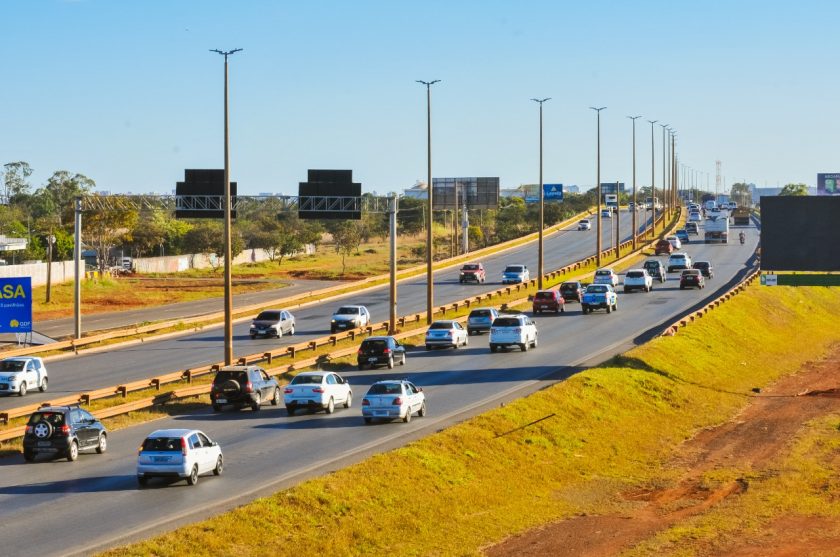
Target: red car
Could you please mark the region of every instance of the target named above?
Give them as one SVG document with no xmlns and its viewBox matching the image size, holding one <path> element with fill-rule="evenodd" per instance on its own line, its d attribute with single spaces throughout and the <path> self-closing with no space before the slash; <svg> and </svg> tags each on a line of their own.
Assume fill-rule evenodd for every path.
<svg viewBox="0 0 840 557">
<path fill-rule="evenodd" d="M 680 289 L 690 288 L 695 287 L 700 289 L 704 288 L 705 284 L 704 278 L 699 269 L 687 269 L 682 271 L 680 278 Z"/>
<path fill-rule="evenodd" d="M 480 263 L 470 263 L 462 266 L 459 273 L 459 283 L 465 283 L 463 282 L 473 281 L 480 284 L 485 282 L 486 274 L 483 265 Z"/>
<path fill-rule="evenodd" d="M 655 245 L 655 255 L 659 255 L 664 254 L 669 255 L 673 252 L 674 248 L 670 241 L 664 239 L 660 239 Z"/>
<path fill-rule="evenodd" d="M 533 300 L 533 313 L 536 314 L 546 311 L 552 311 L 556 313 L 564 312 L 565 299 L 560 294 L 558 290 L 550 289 L 548 290 L 541 290 L 536 293 Z"/>
</svg>

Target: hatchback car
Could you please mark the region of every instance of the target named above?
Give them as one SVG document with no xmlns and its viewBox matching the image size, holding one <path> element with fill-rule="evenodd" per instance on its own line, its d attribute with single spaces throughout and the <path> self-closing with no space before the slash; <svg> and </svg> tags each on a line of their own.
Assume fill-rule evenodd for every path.
<svg viewBox="0 0 840 557">
<path fill-rule="evenodd" d="M 661 239 L 656 242 L 654 249 L 654 255 L 671 254 L 674 249 L 674 245 L 666 239 Z"/>
<path fill-rule="evenodd" d="M 451 320 L 434 321 L 429 327 L 425 336 L 425 344 L 426 350 L 430 350 L 434 347 L 448 347 L 457 348 L 468 345 L 468 332 L 463 328 L 459 322 Z"/>
<path fill-rule="evenodd" d="M 259 313 L 250 326 L 249 333 L 252 339 L 258 336 L 274 337 L 277 338 L 285 334 L 294 335 L 295 331 L 295 317 L 286 310 L 274 310 L 265 310 Z"/>
<path fill-rule="evenodd" d="M 259 411 L 262 403 L 269 400 L 273 406 L 279 405 L 281 398 L 281 389 L 277 380 L 262 369 L 253 365 L 248 366 L 227 366 L 220 369 L 214 377 L 210 395 L 213 412 L 218 412 L 222 410 L 223 406 L 232 405 L 240 409 L 248 406 L 254 411 Z"/>
<path fill-rule="evenodd" d="M 636 290 L 641 290 L 645 292 L 649 292 L 653 289 L 652 278 L 644 268 L 640 269 L 631 269 L 626 272 L 623 284 L 623 291 L 626 293 Z"/>
<path fill-rule="evenodd" d="M 217 476 L 223 474 L 224 460 L 220 445 L 199 430 L 181 429 L 165 429 L 154 431 L 144 440 L 138 451 L 137 468 L 137 481 L 141 487 L 146 486 L 151 477 L 163 477 L 185 479 L 189 485 L 197 485 L 200 474 L 211 472 Z"/>
<path fill-rule="evenodd" d="M 529 271 L 526 265 L 508 265 L 503 272 L 502 281 L 503 284 L 521 283 L 528 282 L 530 279 Z"/>
<path fill-rule="evenodd" d="M 675 250 L 676 249 L 681 249 L 682 247 L 682 243 L 679 237 L 675 235 L 671 235 L 664 238 L 671 243 Z"/>
<path fill-rule="evenodd" d="M 695 261 L 692 266 L 693 269 L 699 269 L 703 277 L 710 279 L 714 277 L 714 270 L 711 262 L 707 261 Z"/>
<path fill-rule="evenodd" d="M 685 224 L 685 228 L 686 232 L 690 235 L 699 235 L 699 230 L 698 226 L 696 222 L 689 222 Z"/>
<path fill-rule="evenodd" d="M 683 252 L 675 253 L 669 257 L 667 265 L 667 270 L 669 273 L 678 270 L 691 269 L 692 263 L 690 256 Z"/>
<path fill-rule="evenodd" d="M 602 209 L 600 214 L 601 218 L 612 218 L 612 210 L 610 209 Z"/>
<path fill-rule="evenodd" d="M 389 369 L 393 369 L 395 362 L 405 366 L 406 356 L 406 352 L 405 347 L 401 344 L 392 336 L 376 336 L 366 338 L 361 344 L 357 353 L 357 364 L 359 370 L 363 370 L 366 365 L 372 368 L 377 366 L 386 365 Z"/>
<path fill-rule="evenodd" d="M 348 330 L 368 326 L 372 320 L 369 311 L 365 306 L 357 305 L 349 305 L 347 306 L 342 306 L 332 315 L 330 329 L 333 334 L 340 330 Z"/>
<path fill-rule="evenodd" d="M 619 280 L 618 275 L 610 268 L 603 268 L 595 271 L 594 279 L 592 284 L 608 284 L 614 287 L 618 286 Z"/>
<path fill-rule="evenodd" d="M 677 238 L 678 238 L 680 242 L 689 242 L 689 234 L 687 230 L 685 229 L 678 229 L 675 234 Z"/>
<path fill-rule="evenodd" d="M 575 301 L 579 303 L 581 302 L 583 294 L 583 285 L 578 281 L 566 281 L 561 284 L 559 288 L 561 295 L 566 302 Z"/>
<path fill-rule="evenodd" d="M 489 341 L 489 345 L 491 352 L 495 352 L 501 348 L 506 348 L 512 346 L 518 346 L 522 352 L 526 351 L 530 348 L 536 348 L 538 343 L 538 333 L 535 322 L 526 315 L 518 314 L 514 315 L 502 315 L 495 320 L 491 329 Z"/>
<path fill-rule="evenodd" d="M 284 402 L 288 415 L 293 415 L 298 408 L 304 407 L 314 411 L 325 410 L 327 414 L 332 414 L 337 404 L 343 404 L 344 408 L 351 408 L 353 395 L 349 382 L 339 375 L 333 372 L 315 371 L 317 372 L 304 372 L 297 374 L 284 389 Z"/>
<path fill-rule="evenodd" d="M 44 393 L 47 389 L 48 383 L 48 375 L 46 367 L 40 357 L 28 356 L 5 358 L 0 363 L 0 393 L 13 394 L 25 396 L 29 390 L 37 389 Z"/>
<path fill-rule="evenodd" d="M 23 440 L 23 454 L 25 461 L 31 462 L 40 454 L 46 454 L 55 457 L 65 457 L 69 461 L 76 461 L 81 450 L 94 450 L 100 454 L 107 450 L 107 430 L 99 420 L 88 412 L 76 406 L 49 406 L 41 408 L 32 414 L 27 422 Z"/>
<path fill-rule="evenodd" d="M 589 219 L 583 219 L 578 222 L 577 230 L 582 231 L 591 230 L 592 227 L 591 222 Z"/>
<path fill-rule="evenodd" d="M 565 311 L 565 301 L 558 290 L 551 289 L 537 291 L 533 299 L 533 313 L 536 314 L 548 311 L 552 311 L 555 313 L 561 313 Z"/>
<path fill-rule="evenodd" d="M 495 308 L 476 308 L 471 311 L 468 317 L 467 326 L 468 335 L 478 334 L 482 332 L 489 332 L 493 321 L 499 314 Z"/>
<path fill-rule="evenodd" d="M 691 211 L 689 214 L 688 221 L 691 222 L 700 222 L 702 219 L 701 215 L 699 211 Z"/>
<path fill-rule="evenodd" d="M 695 287 L 701 289 L 705 287 L 705 282 L 700 270 L 694 269 L 687 269 L 682 271 L 680 278 L 680 289 L 690 288 Z"/>
<path fill-rule="evenodd" d="M 661 284 L 667 280 L 665 266 L 657 259 L 649 259 L 644 262 L 643 267 L 654 280 L 658 280 Z"/>
<path fill-rule="evenodd" d="M 387 380 L 373 383 L 362 401 L 362 413 L 365 424 L 369 424 L 375 419 L 384 419 L 389 420 L 400 419 L 404 422 L 410 422 L 413 413 L 417 413 L 421 417 L 427 416 L 426 399 L 423 389 L 406 380 Z"/>
</svg>

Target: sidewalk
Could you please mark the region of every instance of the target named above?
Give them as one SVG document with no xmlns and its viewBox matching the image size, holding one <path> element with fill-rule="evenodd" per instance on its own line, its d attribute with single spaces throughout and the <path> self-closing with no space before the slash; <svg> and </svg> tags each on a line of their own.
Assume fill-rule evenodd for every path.
<svg viewBox="0 0 840 557">
<path fill-rule="evenodd" d="M 223 297 L 205 299 L 126 311 L 86 315 L 82 312 L 82 331 L 88 332 L 128 327 L 149 322 L 191 317 L 223 311 L 224 307 Z M 336 284 L 332 281 L 310 280 L 296 280 L 285 287 L 234 295 L 234 308 L 257 304 L 285 297 L 300 295 Z M 75 332 L 74 318 L 70 317 L 36 323 L 33 335 L 33 343 L 38 344 L 48 343 L 60 338 L 73 336 Z M 15 335 L 0 335 L 0 346 L 6 343 L 16 343 Z"/>
</svg>

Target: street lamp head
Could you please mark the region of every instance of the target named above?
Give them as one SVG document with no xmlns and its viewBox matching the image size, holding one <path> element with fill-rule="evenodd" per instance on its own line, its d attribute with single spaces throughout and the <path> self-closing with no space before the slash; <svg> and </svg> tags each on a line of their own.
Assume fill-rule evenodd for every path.
<svg viewBox="0 0 840 557">
<path fill-rule="evenodd" d="M 551 100 L 551 98 L 545 98 L 541 99 L 533 98 L 531 100 L 540 104 L 541 105 L 549 100 Z"/>
<path fill-rule="evenodd" d="M 420 80 L 416 80 L 416 82 L 427 86 L 428 87 L 441 81 L 439 80 L 426 81 Z"/>
<path fill-rule="evenodd" d="M 242 48 L 238 48 L 227 51 L 223 51 L 218 49 L 209 49 L 210 52 L 214 52 L 224 56 L 227 58 L 227 56 L 231 55 L 237 52 L 239 52 L 243 50 Z"/>
<path fill-rule="evenodd" d="M 638 116 L 628 116 L 626 117 L 634 121 L 642 116 L 640 115 L 636 115 Z"/>
<path fill-rule="evenodd" d="M 598 107 L 598 108 L 589 106 L 589 108 L 598 112 L 607 108 L 606 106 L 602 107 Z"/>
<path fill-rule="evenodd" d="M 658 120 L 648 120 L 648 121 L 652 126 L 658 122 Z"/>
</svg>

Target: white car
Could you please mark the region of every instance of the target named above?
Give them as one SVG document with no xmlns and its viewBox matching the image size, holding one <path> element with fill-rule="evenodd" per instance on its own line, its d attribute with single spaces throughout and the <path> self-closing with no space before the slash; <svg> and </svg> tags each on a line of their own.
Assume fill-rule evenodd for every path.
<svg viewBox="0 0 840 557">
<path fill-rule="evenodd" d="M 515 265 L 508 265 L 503 272 L 502 280 L 502 284 L 519 283 L 529 282 L 530 278 L 528 267 L 524 265 L 517 264 Z"/>
<path fill-rule="evenodd" d="M 467 346 L 468 342 L 468 332 L 459 322 L 451 320 L 440 320 L 432 323 L 427 330 L 425 337 L 425 346 L 427 351 L 434 347 L 451 347 L 456 349 L 462 346 Z"/>
<path fill-rule="evenodd" d="M 682 248 L 682 244 L 680 239 L 675 235 L 671 235 L 666 237 L 666 240 L 672 245 L 674 249 L 680 249 Z"/>
<path fill-rule="evenodd" d="M 612 218 L 612 210 L 610 209 L 602 209 L 600 214 L 601 218 Z"/>
<path fill-rule="evenodd" d="M 137 479 L 140 486 L 145 486 L 151 477 L 166 477 L 186 479 L 189 485 L 196 485 L 199 475 L 210 472 L 217 476 L 223 474 L 224 460 L 220 446 L 200 430 L 180 429 L 164 429 L 155 431 L 144 440 L 138 452 L 137 469 Z"/>
<path fill-rule="evenodd" d="M 699 211 L 690 211 L 688 221 L 691 222 L 699 222 L 703 220 Z"/>
<path fill-rule="evenodd" d="M 593 284 L 608 284 L 615 287 L 619 284 L 619 278 L 612 268 L 604 268 L 596 270 L 593 281 Z"/>
<path fill-rule="evenodd" d="M 670 254 L 666 268 L 667 266 L 667 272 L 673 272 L 676 270 L 692 269 L 692 261 L 689 255 L 684 252 Z"/>
<path fill-rule="evenodd" d="M 284 402 L 288 415 L 293 415 L 298 408 L 307 408 L 315 411 L 324 409 L 328 415 L 333 413 L 337 404 L 341 404 L 346 408 L 350 408 L 352 404 L 352 391 L 349 382 L 337 374 L 332 372 L 317 371 L 298 373 L 284 389 Z"/>
<path fill-rule="evenodd" d="M 38 388 L 41 392 L 47 391 L 48 381 L 48 373 L 41 358 L 30 356 L 7 358 L 0 362 L 0 393 L 15 394 L 23 396 L 30 390 Z"/>
<path fill-rule="evenodd" d="M 495 352 L 500 348 L 505 348 L 511 346 L 518 346 L 522 352 L 526 351 L 531 347 L 536 348 L 538 343 L 538 333 L 535 322 L 529 317 L 521 314 L 517 315 L 506 314 L 498 317 L 494 321 L 490 331 L 489 344 L 491 352 Z"/>
<path fill-rule="evenodd" d="M 580 231 L 591 230 L 592 224 L 591 226 L 591 221 L 588 219 L 583 219 L 579 221 L 577 230 L 578 229 Z"/>
<path fill-rule="evenodd" d="M 369 325 L 371 320 L 370 314 L 368 310 L 365 306 L 357 305 L 342 306 L 332 315 L 330 329 L 331 333 L 335 333 L 340 330 L 348 330 L 356 328 L 365 327 Z"/>
<path fill-rule="evenodd" d="M 646 292 L 650 292 L 653 288 L 653 279 L 648 273 L 646 269 L 630 269 L 625 274 L 623 284 L 623 291 L 626 293 L 637 289 Z"/>
<path fill-rule="evenodd" d="M 412 383 L 406 380 L 386 380 L 373 383 L 362 401 L 362 413 L 365 423 L 369 424 L 375 419 L 384 419 L 388 420 L 399 419 L 406 423 L 410 421 L 413 413 L 417 412 L 418 416 L 422 417 L 426 416 L 426 400 L 422 388 L 418 388 Z"/>
</svg>

